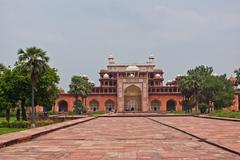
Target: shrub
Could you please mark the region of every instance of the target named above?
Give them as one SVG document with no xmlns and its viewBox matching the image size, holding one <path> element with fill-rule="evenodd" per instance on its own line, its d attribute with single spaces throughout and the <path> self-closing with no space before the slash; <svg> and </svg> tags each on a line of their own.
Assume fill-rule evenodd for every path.
<svg viewBox="0 0 240 160">
<path fill-rule="evenodd" d="M 0 122 L 0 127 L 3 128 L 28 128 L 30 126 L 30 122 L 26 121 L 10 121 L 9 123 L 5 120 Z"/>
<path fill-rule="evenodd" d="M 30 126 L 30 122 L 28 121 L 13 121 L 9 123 L 9 127 L 12 128 L 28 128 Z"/>
<path fill-rule="evenodd" d="M 52 124 L 54 124 L 54 121 L 52 120 L 43 120 L 45 121 L 40 121 L 36 123 L 36 126 L 40 126 L 38 127 L 43 126 L 44 126 Z"/>
<path fill-rule="evenodd" d="M 97 112 L 92 112 L 92 114 L 97 115 L 105 114 L 105 111 L 95 111 Z"/>
<path fill-rule="evenodd" d="M 76 101 L 78 102 L 75 102 L 73 109 L 73 112 L 77 113 L 75 114 L 79 114 L 86 113 L 87 112 L 86 108 L 80 101 Z"/>
<path fill-rule="evenodd" d="M 9 127 L 9 125 L 8 121 L 4 120 L 0 122 L 0 128 L 5 128 Z"/>
<path fill-rule="evenodd" d="M 207 104 L 203 103 L 201 103 L 200 102 L 199 107 L 201 113 L 205 113 L 207 109 Z"/>
<path fill-rule="evenodd" d="M 166 113 L 175 114 L 185 114 L 189 113 L 189 112 L 178 110 L 174 111 L 169 111 Z"/>
<path fill-rule="evenodd" d="M 50 111 L 49 110 L 48 115 L 55 115 L 56 113 L 52 111 Z"/>
</svg>

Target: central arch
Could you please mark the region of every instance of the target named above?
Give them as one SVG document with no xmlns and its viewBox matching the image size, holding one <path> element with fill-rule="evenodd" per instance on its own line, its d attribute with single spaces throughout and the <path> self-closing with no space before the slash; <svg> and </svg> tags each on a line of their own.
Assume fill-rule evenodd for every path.
<svg viewBox="0 0 240 160">
<path fill-rule="evenodd" d="M 127 111 L 135 111 L 135 112 L 143 110 L 141 108 L 141 89 L 138 87 L 134 85 L 130 85 L 132 86 L 127 87 L 124 92 L 124 107 L 125 105 L 124 110 Z"/>
</svg>

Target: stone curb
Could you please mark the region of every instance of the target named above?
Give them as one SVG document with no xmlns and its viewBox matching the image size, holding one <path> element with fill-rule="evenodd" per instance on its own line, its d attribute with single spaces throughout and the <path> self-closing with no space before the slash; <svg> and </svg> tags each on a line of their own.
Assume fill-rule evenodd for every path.
<svg viewBox="0 0 240 160">
<path fill-rule="evenodd" d="M 85 122 L 98 118 L 96 117 L 89 117 L 85 118 L 69 121 L 64 122 L 51 125 L 37 128 L 27 130 L 19 132 L 11 133 L 3 135 L 0 136 L 0 149 L 11 145 L 29 141 L 40 136 L 47 134 L 54 131 L 69 127 Z M 22 134 L 21 136 L 17 136 L 20 134 Z"/>
<path fill-rule="evenodd" d="M 193 117 L 202 118 L 211 119 L 220 120 L 229 121 L 240 122 L 240 119 L 235 118 L 231 118 L 219 117 L 212 116 L 200 115 L 193 115 Z"/>
<path fill-rule="evenodd" d="M 99 117 L 190 117 L 194 115 L 184 114 L 168 114 L 158 115 L 154 115 L 148 114 L 144 115 L 138 114 L 140 115 L 136 114 L 137 115 L 132 114 L 134 115 L 106 115 L 96 116 Z"/>
<path fill-rule="evenodd" d="M 236 151 L 222 145 L 220 145 L 216 143 L 210 141 L 206 139 L 205 139 L 193 134 L 186 131 L 178 128 L 174 126 L 169 125 L 165 123 L 152 119 L 148 117 L 147 119 L 148 119 L 152 121 L 168 127 L 179 131 L 183 133 L 191 136 L 195 138 L 201 140 L 199 141 L 204 142 L 206 143 L 222 149 L 229 152 L 233 153 L 239 156 L 240 156 L 240 152 Z"/>
</svg>

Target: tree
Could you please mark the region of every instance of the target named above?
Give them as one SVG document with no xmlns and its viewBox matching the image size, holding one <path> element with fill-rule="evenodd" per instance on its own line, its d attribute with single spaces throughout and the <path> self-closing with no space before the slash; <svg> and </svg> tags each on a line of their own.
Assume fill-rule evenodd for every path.
<svg viewBox="0 0 240 160">
<path fill-rule="evenodd" d="M 25 76 L 25 73 L 22 73 L 21 68 L 22 70 L 22 66 L 20 65 L 15 65 L 15 68 L 13 70 L 14 74 L 17 75 L 18 79 L 18 82 L 15 87 L 15 92 L 18 93 L 18 99 L 20 104 L 19 104 L 21 108 L 21 114 L 22 120 L 27 121 L 26 106 L 30 106 L 31 104 L 31 96 L 30 98 L 31 92 L 31 80 L 29 76 Z"/>
<path fill-rule="evenodd" d="M 224 107 L 229 106 L 232 104 L 234 97 L 234 90 L 230 82 L 227 80 L 226 75 L 222 75 L 218 76 L 211 74 L 214 72 L 213 71 L 212 67 L 203 66 L 199 66 L 194 69 L 192 69 L 188 71 L 186 76 L 183 76 L 180 80 L 179 86 L 182 94 L 184 97 L 184 101 L 186 101 L 187 102 L 182 103 L 186 105 L 188 100 L 190 102 L 201 110 L 201 112 L 205 112 L 207 110 L 208 110 L 208 112 L 213 105 L 215 109 L 219 109 Z"/>
<path fill-rule="evenodd" d="M 52 106 L 55 102 L 56 98 L 59 93 L 59 91 L 57 85 L 59 82 L 60 78 L 57 73 L 57 69 L 53 68 L 52 68 L 48 66 L 36 86 L 36 95 L 35 93 L 36 99 L 36 103 L 42 106 L 44 106 L 47 111 L 51 110 Z"/>
<path fill-rule="evenodd" d="M 240 68 L 236 69 L 234 72 L 236 75 L 238 86 L 240 83 Z"/>
<path fill-rule="evenodd" d="M 217 76 L 215 82 L 219 84 L 218 89 L 219 87 L 218 93 L 214 95 L 213 100 L 214 104 L 214 108 L 217 110 L 227 106 L 231 106 L 233 104 L 235 91 L 233 87 L 231 82 L 227 79 L 226 75 L 221 75 L 223 76 Z"/>
<path fill-rule="evenodd" d="M 31 48 L 26 48 L 25 52 L 23 49 L 19 49 L 18 52 L 19 57 L 18 58 L 18 64 L 22 65 L 22 71 L 27 75 L 29 76 L 31 80 L 32 90 L 32 127 L 35 127 L 35 101 L 34 103 L 35 97 L 35 90 L 36 84 L 45 71 L 47 67 L 47 62 L 48 64 L 49 59 L 46 55 L 46 52 L 39 48 L 33 47 L 29 47 Z"/>
<path fill-rule="evenodd" d="M 90 94 L 93 86 L 93 83 L 89 82 L 88 78 L 85 76 L 76 76 L 76 75 L 71 78 L 71 84 L 69 86 L 70 88 L 69 93 L 75 95 L 76 100 L 75 103 L 76 111 L 79 107 L 78 98 L 80 96 L 82 99 L 83 100 Z"/>
<path fill-rule="evenodd" d="M 16 107 L 17 101 L 18 101 L 17 94 L 18 94 L 15 89 L 16 84 L 17 86 L 18 79 L 17 74 L 16 76 L 12 70 L 12 69 L 9 68 L 4 70 L 0 77 L 0 95 L 1 99 L 0 104 L 2 107 L 0 107 L 6 111 L 6 119 L 9 123 L 10 117 L 10 110 Z"/>
<path fill-rule="evenodd" d="M 7 68 L 2 64 L 0 62 L 0 74 Z"/>
</svg>

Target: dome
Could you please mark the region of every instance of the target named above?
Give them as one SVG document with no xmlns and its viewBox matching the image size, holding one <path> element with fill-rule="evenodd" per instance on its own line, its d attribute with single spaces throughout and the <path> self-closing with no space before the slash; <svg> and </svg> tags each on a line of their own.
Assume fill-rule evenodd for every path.
<svg viewBox="0 0 240 160">
<path fill-rule="evenodd" d="M 59 92 L 60 94 L 64 94 L 65 92 L 63 88 L 59 88 Z"/>
<path fill-rule="evenodd" d="M 109 59 L 114 59 L 113 55 L 111 53 L 108 58 Z"/>
<path fill-rule="evenodd" d="M 87 75 L 82 75 L 83 78 L 87 80 L 89 79 Z"/>
<path fill-rule="evenodd" d="M 136 76 L 134 74 L 130 74 L 130 77 L 134 78 Z"/>
<path fill-rule="evenodd" d="M 154 72 L 158 72 L 163 73 L 162 69 L 161 69 L 157 67 L 156 66 L 153 70 Z"/>
<path fill-rule="evenodd" d="M 126 71 L 139 71 L 140 69 L 135 65 L 129 65 L 126 69 Z"/>
<path fill-rule="evenodd" d="M 161 75 L 157 73 L 156 75 L 155 73 L 155 78 L 161 78 Z"/>
<path fill-rule="evenodd" d="M 149 59 L 154 59 L 154 57 L 152 53 L 149 57 Z"/>
<path fill-rule="evenodd" d="M 103 76 L 103 78 L 108 79 L 109 77 L 109 76 L 106 72 Z"/>
<path fill-rule="evenodd" d="M 100 73 L 107 73 L 108 72 L 107 68 L 104 68 L 100 70 Z"/>
</svg>

